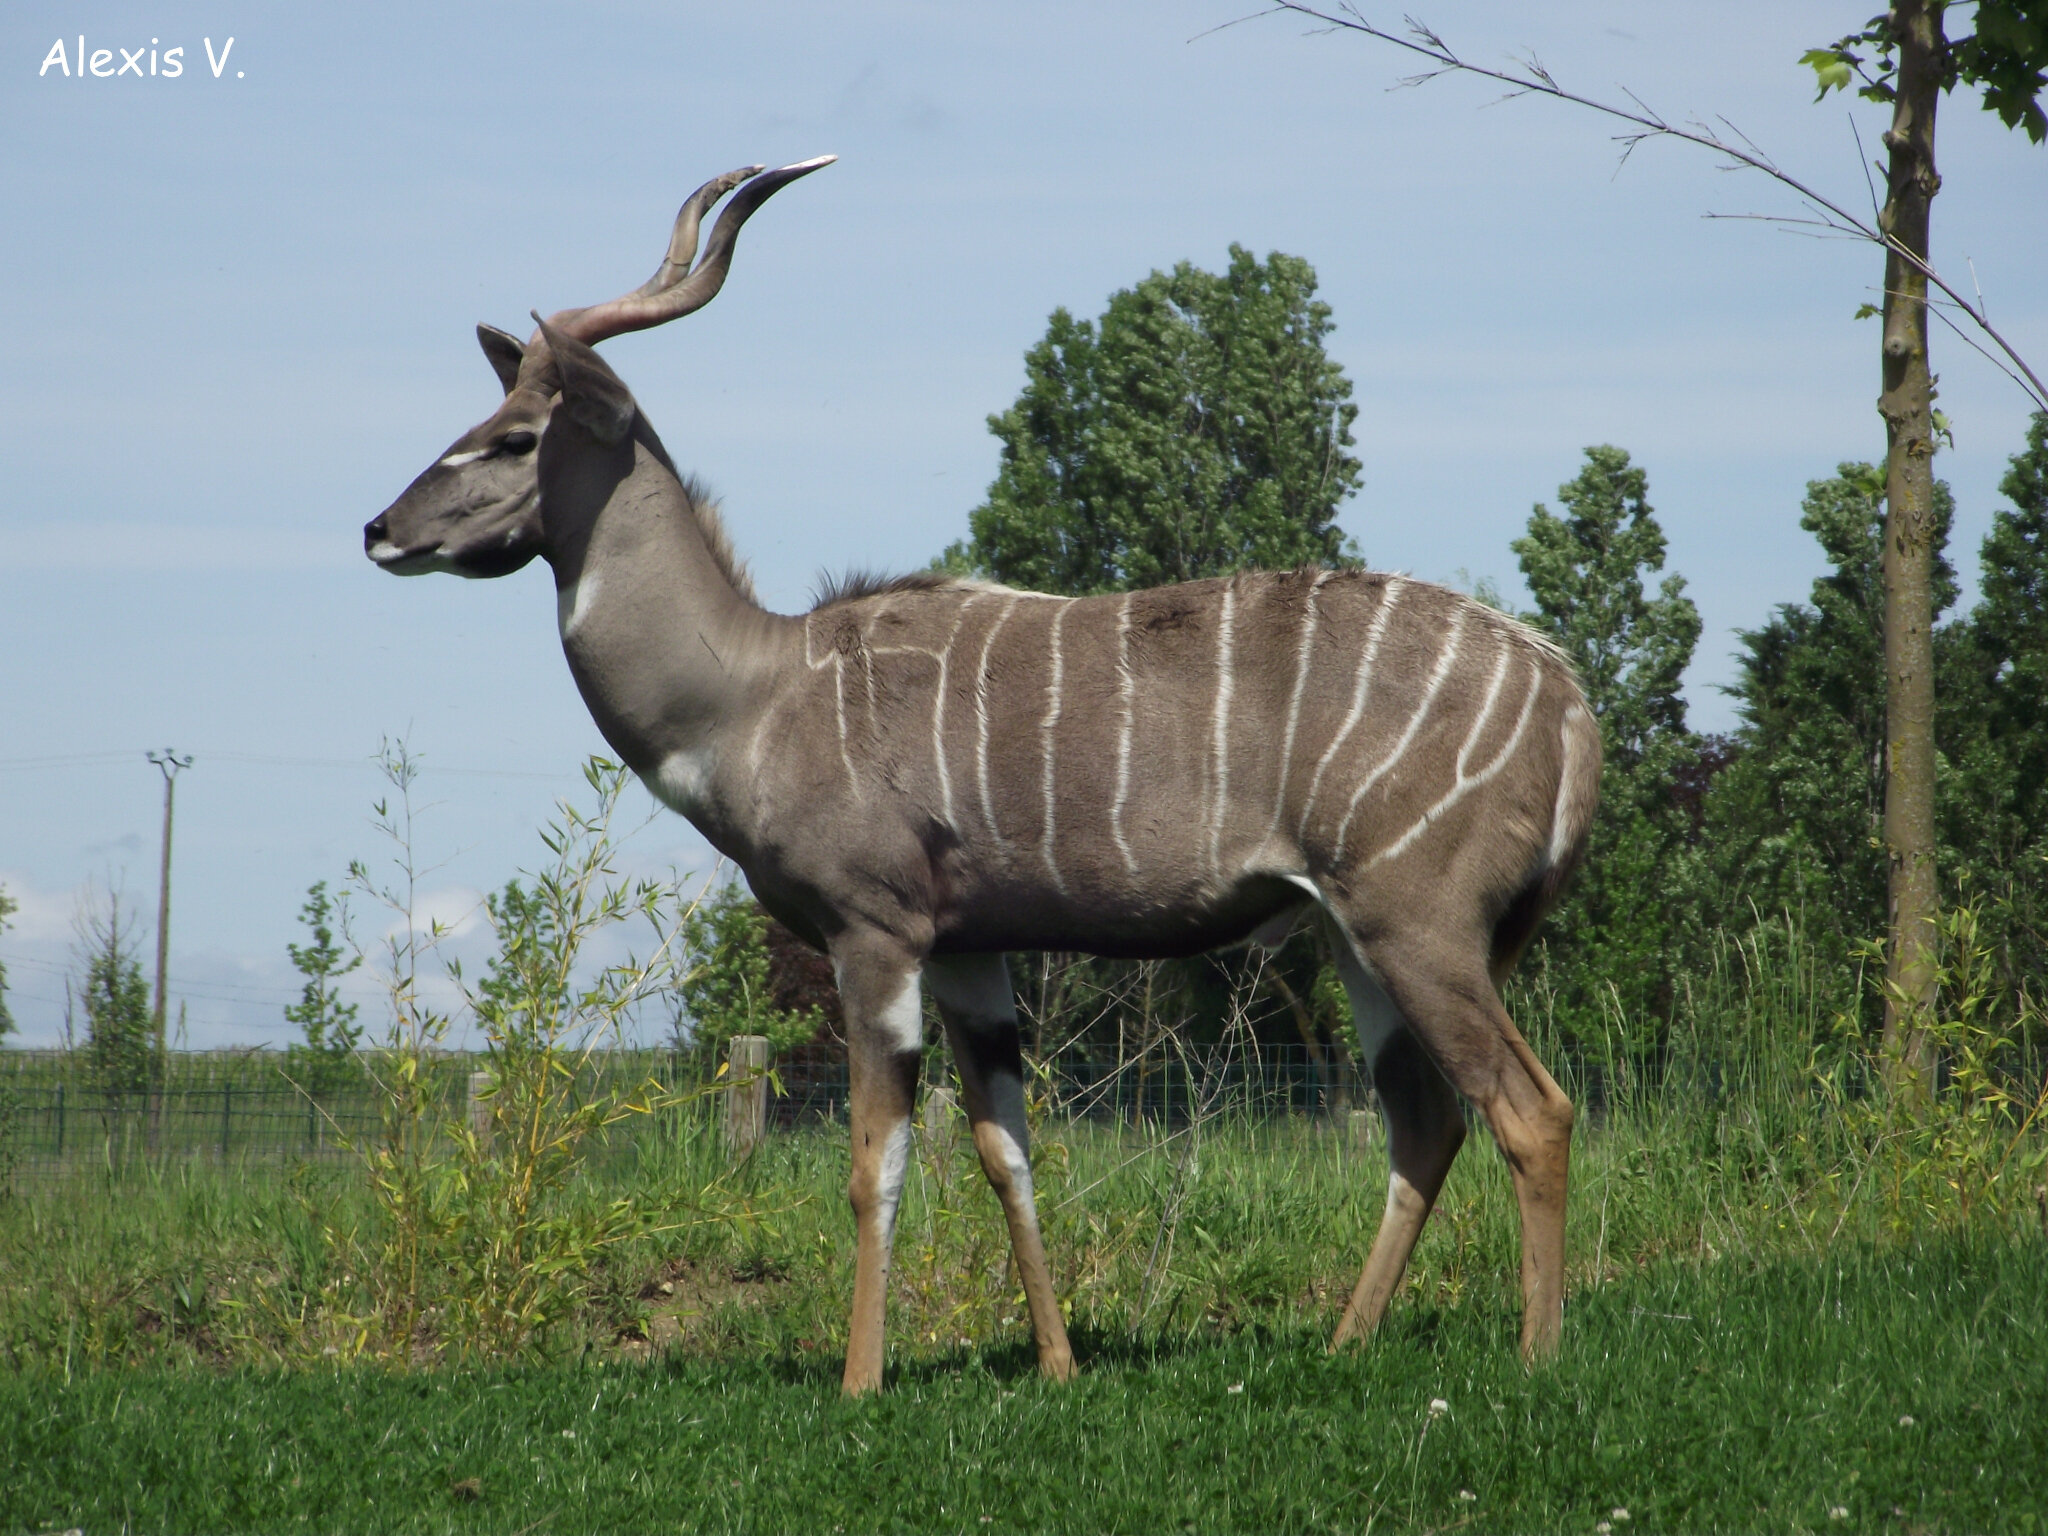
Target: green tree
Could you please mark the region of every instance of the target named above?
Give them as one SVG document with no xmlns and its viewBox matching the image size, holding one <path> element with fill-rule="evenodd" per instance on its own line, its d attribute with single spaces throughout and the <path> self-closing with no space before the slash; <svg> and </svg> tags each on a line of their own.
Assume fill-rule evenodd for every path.
<svg viewBox="0 0 2048 1536">
<path fill-rule="evenodd" d="M 363 1029 L 356 1022 L 359 1005 L 341 1002 L 337 984 L 361 964 L 361 955 L 347 956 L 335 937 L 334 924 L 345 921 L 345 899 L 330 898 L 324 880 L 310 886 L 299 920 L 310 932 L 310 944 L 286 944 L 291 963 L 305 979 L 299 1002 L 284 1007 L 286 1021 L 299 1027 L 303 1038 L 287 1047 L 287 1074 L 315 1093 L 331 1087 L 346 1075 Z"/>
<path fill-rule="evenodd" d="M 0 1039 L 15 1031 L 16 1026 L 6 1001 L 8 978 L 4 959 L 0 959 Z M 0 935 L 4 933 L 11 924 L 11 920 L 19 905 L 7 892 L 4 886 L 0 886 Z"/>
<path fill-rule="evenodd" d="M 682 1015 L 677 1021 L 679 1036 L 687 1019 L 688 1043 L 708 1061 L 736 1034 L 766 1035 L 776 1053 L 811 1042 L 825 1024 L 825 1014 L 817 1005 L 791 1009 L 777 1006 L 767 914 L 738 881 L 726 883 L 697 903 L 683 924 L 683 943 L 687 958 L 674 993 Z"/>
<path fill-rule="evenodd" d="M 1576 664 L 1602 731 L 1606 762 L 1600 807 L 1585 867 L 1549 930 L 1544 956 L 1561 1020 L 1581 1032 L 1595 1026 L 1606 996 L 1618 1002 L 1627 1021 L 1658 1015 L 1668 1004 L 1674 927 L 1671 875 L 1691 830 L 1677 795 L 1678 779 L 1696 754 L 1678 687 L 1700 633 L 1699 613 L 1675 574 L 1650 591 L 1645 578 L 1665 566 L 1665 538 L 1647 499 L 1647 476 L 1619 447 L 1594 446 L 1577 478 L 1559 488 L 1562 516 L 1536 505 L 1525 535 L 1512 544 L 1536 606 L 1526 620 L 1556 640 Z"/>
<path fill-rule="evenodd" d="M 1938 983 L 1937 768 L 1935 666 L 1937 514 L 1932 463 L 1945 424 L 1936 410 L 1927 321 L 1931 208 L 1941 183 L 1934 158 L 1938 100 L 1961 83 L 1983 88 L 1984 106 L 2040 144 L 2048 130 L 2038 99 L 2048 73 L 2048 7 L 2039 0 L 1977 0 L 1972 8 L 1975 30 L 1955 39 L 1946 35 L 1948 0 L 1897 0 L 1858 32 L 1803 57 L 1817 76 L 1820 97 L 1862 81 L 1859 94 L 1893 109 L 1885 142 L 1887 193 L 1877 224 L 1886 241 L 1879 408 L 1887 430 L 1886 525 L 1883 552 L 1887 751 L 1884 826 L 1891 916 L 1885 1037 L 1900 1081 L 1925 1085 L 1931 1065 L 1923 1034 Z"/>
<path fill-rule="evenodd" d="M 132 919 L 123 910 L 118 891 L 108 895 L 104 916 L 90 908 L 80 922 L 80 957 L 84 963 L 83 979 L 76 984 L 76 995 L 87 1021 L 87 1061 L 94 1082 L 105 1092 L 136 1093 L 148 1088 L 154 1056 L 152 1045 L 152 1012 L 149 988 L 142 972 Z"/>
<path fill-rule="evenodd" d="M 1742 633 L 1734 695 L 1742 719 L 1734 762 L 1715 780 L 1707 799 L 1705 852 L 1723 913 L 1797 911 L 1809 933 L 1836 959 L 1846 958 L 1849 945 L 1885 930 L 1886 884 L 1882 834 L 1887 772 L 1883 557 L 1886 481 L 1882 468 L 1865 463 L 1842 463 L 1832 479 L 1808 482 L 1800 525 L 1818 540 L 1832 570 L 1814 582 L 1809 603 L 1782 605 L 1766 625 Z M 1958 595 L 1955 573 L 1942 553 L 1954 512 L 1947 486 L 1937 481 L 1933 492 L 1935 552 L 1930 564 L 1936 615 L 1948 608 Z"/>
<path fill-rule="evenodd" d="M 987 502 L 970 514 L 971 538 L 948 549 L 940 564 L 1022 586 L 1076 595 L 1149 586 L 1255 568 L 1341 563 L 1354 555 L 1333 519 L 1360 480 L 1349 429 L 1356 415 L 1349 381 L 1323 348 L 1333 324 L 1308 261 L 1277 252 L 1260 261 L 1233 244 L 1228 269 L 1219 276 L 1184 262 L 1112 295 L 1098 323 L 1055 310 L 1045 337 L 1026 354 L 1027 385 L 1013 407 L 988 421 L 1003 447 Z"/>
<path fill-rule="evenodd" d="M 1942 738 L 1951 771 L 1942 804 L 1944 837 L 1956 862 L 1992 900 L 1986 914 L 1990 940 L 2003 971 L 2003 990 L 2010 997 L 2048 970 L 2048 413 L 2034 415 L 2023 450 L 2014 456 L 1999 488 L 2012 505 L 1997 511 L 1980 551 L 1980 600 L 1947 649 L 1955 664 L 1942 675 Z"/>
</svg>

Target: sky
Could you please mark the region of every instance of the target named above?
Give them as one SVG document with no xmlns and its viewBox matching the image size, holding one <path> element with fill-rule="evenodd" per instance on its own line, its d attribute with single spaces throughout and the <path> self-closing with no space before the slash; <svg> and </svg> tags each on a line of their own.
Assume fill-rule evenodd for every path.
<svg viewBox="0 0 2048 1536">
<path fill-rule="evenodd" d="M 768 607 L 801 610 L 821 571 L 918 568 L 963 532 L 997 465 L 985 418 L 1012 402 L 1052 309 L 1098 315 L 1110 293 L 1181 259 L 1218 270 L 1232 242 L 1310 259 L 1337 325 L 1329 347 L 1354 383 L 1365 484 L 1340 517 L 1372 565 L 1522 596 L 1510 542 L 1597 442 L 1632 452 L 1706 628 L 1686 689 L 1695 726 L 1728 729 L 1736 633 L 1805 596 L 1822 560 L 1797 520 L 1803 486 L 1848 459 L 1881 459 L 1876 322 L 1851 319 L 1882 276 L 1873 249 L 1709 214 L 1801 214 L 1770 181 L 1669 141 L 1620 157 L 1612 125 L 1584 110 L 1453 77 L 1403 89 L 1414 63 L 1383 44 L 1252 13 L 1257 0 L 745 7 L 666 3 L 309 6 L 14 0 L 0 14 L 0 248 L 13 360 L 0 385 L 0 883 L 22 908 L 0 940 L 21 1047 L 58 1041 L 82 906 L 119 894 L 152 955 L 163 783 L 144 751 L 171 746 L 195 761 L 178 780 L 170 980 L 189 1046 L 238 1049 L 284 1040 L 304 891 L 391 851 L 372 825 L 380 742 L 403 739 L 417 756 L 422 906 L 457 925 L 456 951 L 480 952 L 479 894 L 545 857 L 537 832 L 600 742 L 561 661 L 544 565 L 496 582 L 390 579 L 362 559 L 360 528 L 498 397 L 471 328 L 614 296 L 652 271 L 681 197 L 719 170 L 835 152 L 840 162 L 784 191 L 752 221 L 719 300 L 685 321 L 604 346 L 675 457 L 715 489 Z M 1883 110 L 1814 95 L 1798 55 L 1861 24 L 1870 6 L 1737 0 L 1706 8 L 1595 0 L 1558 8 L 1446 0 L 1420 14 L 1473 61 L 1535 55 L 1565 84 L 1609 100 L 1631 91 L 1673 120 L 1722 119 L 1834 198 L 1862 208 Z M 1957 94 L 1942 104 L 1934 264 L 1968 285 L 2040 372 L 2048 342 L 2048 155 Z M 1965 597 L 2028 402 L 1951 335 L 1936 333 Z M 626 865 L 702 879 L 712 868 L 702 840 L 635 790 Z M 79 36 L 116 71 L 78 71 Z"/>
</svg>

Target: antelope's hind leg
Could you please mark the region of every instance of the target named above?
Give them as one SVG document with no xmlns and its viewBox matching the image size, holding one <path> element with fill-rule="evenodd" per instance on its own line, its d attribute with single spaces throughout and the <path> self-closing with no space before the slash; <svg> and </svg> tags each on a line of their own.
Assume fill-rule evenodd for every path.
<svg viewBox="0 0 2048 1536">
<path fill-rule="evenodd" d="M 1374 944 L 1370 958 L 1413 1033 L 1448 1082 L 1480 1111 L 1511 1171 L 1521 1217 L 1523 1318 L 1520 1350 L 1533 1362 L 1554 1355 L 1561 1338 L 1564 1284 L 1566 1200 L 1573 1106 L 1515 1028 L 1500 999 L 1485 954 L 1460 955 L 1440 936 L 1450 929 L 1418 930 Z"/>
<path fill-rule="evenodd" d="M 1034 1202 L 1018 1028 L 1009 974 L 1002 954 L 932 957 L 925 972 L 945 1025 L 961 1081 L 976 1148 L 984 1173 L 1003 1207 L 1018 1273 L 1026 1293 L 1041 1372 L 1053 1380 L 1069 1380 L 1075 1371 L 1073 1357 L 1046 1258 Z"/>
<path fill-rule="evenodd" d="M 1356 957 L 1344 935 L 1336 935 L 1337 966 L 1350 999 L 1364 1057 L 1370 1063 L 1386 1129 L 1389 1158 L 1389 1182 L 1385 1211 L 1358 1281 L 1332 1340 L 1332 1350 L 1369 1335 L 1378 1326 L 1403 1276 L 1423 1226 L 1466 1134 L 1457 1096 L 1373 976 Z"/>
<path fill-rule="evenodd" d="M 847 1028 L 852 1161 L 849 1195 L 857 1230 L 856 1269 L 843 1388 L 849 1396 L 875 1391 L 882 1386 L 885 1352 L 887 1294 L 894 1226 L 907 1164 L 911 1119 L 921 1062 L 922 1039 L 919 972 L 915 962 L 885 946 L 868 946 L 834 945 L 835 968 Z"/>
</svg>

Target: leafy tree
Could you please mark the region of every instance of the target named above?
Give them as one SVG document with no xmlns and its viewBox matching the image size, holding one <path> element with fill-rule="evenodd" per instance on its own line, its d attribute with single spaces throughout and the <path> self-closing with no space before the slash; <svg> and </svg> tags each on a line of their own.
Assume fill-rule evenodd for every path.
<svg viewBox="0 0 2048 1536">
<path fill-rule="evenodd" d="M 100 1088 L 109 1092 L 138 1092 L 148 1087 L 154 1060 L 151 1004 L 148 985 L 142 973 L 132 918 L 124 914 L 118 893 L 109 894 L 104 917 L 93 909 L 82 915 L 80 925 L 80 954 L 85 972 L 75 991 L 87 1021 L 87 1058 L 92 1077 Z"/>
<path fill-rule="evenodd" d="M 1935 125 L 1939 98 L 1963 83 L 1984 89 L 1984 106 L 2040 144 L 2048 131 L 2038 100 L 2048 72 L 2048 8 L 2039 0 L 1975 0 L 1973 33 L 1952 39 L 1945 32 L 1949 0 L 1896 0 L 1891 8 L 1830 47 L 1809 51 L 1801 61 L 1815 70 L 1821 97 L 1862 80 L 1858 94 L 1893 108 L 1887 145 L 1887 194 L 1877 225 L 1887 239 L 1879 407 L 1886 424 L 1885 640 L 1888 740 L 1884 826 L 1892 923 L 1887 969 L 1890 988 L 1884 1033 L 1902 1082 L 1925 1083 L 1930 1062 L 1922 1035 L 1938 984 L 1935 648 L 1937 517 L 1932 461 L 1945 425 L 1936 409 L 1927 332 L 1928 259 L 1932 202 L 1942 182 L 1935 165 Z"/>
<path fill-rule="evenodd" d="M 1262 262 L 1233 244 L 1227 271 L 1218 276 L 1184 262 L 1114 294 L 1098 323 L 1055 310 L 1045 338 L 1026 353 L 1027 385 L 1013 407 L 988 421 L 1002 445 L 1000 466 L 986 503 L 970 515 L 971 539 L 950 547 L 939 563 L 1026 587 L 1078 595 L 1194 579 L 1243 569 L 1341 563 L 1353 553 L 1334 521 L 1338 505 L 1359 485 L 1360 463 L 1346 452 L 1356 412 L 1348 379 L 1323 349 L 1333 324 L 1308 261 L 1276 252 Z"/>
<path fill-rule="evenodd" d="M 1843 462 L 1832 479 L 1808 482 L 1800 525 L 1819 541 L 1832 570 L 1814 582 L 1809 603 L 1783 605 L 1765 626 L 1742 633 L 1738 679 L 1732 690 L 1742 717 L 1735 761 L 1714 781 L 1705 812 L 1713 834 L 1704 843 L 1723 911 L 1803 912 L 1807 931 L 1837 958 L 1845 958 L 1850 944 L 1883 931 L 1886 920 L 1885 858 L 1881 838 L 1887 769 L 1883 556 L 1886 480 L 1881 467 Z M 1935 483 L 1934 555 L 1930 565 L 1937 614 L 1955 602 L 1956 576 L 1943 554 L 1954 509 L 1946 484 Z"/>
<path fill-rule="evenodd" d="M 769 944 L 770 918 L 740 883 L 728 882 L 699 902 L 683 924 L 683 942 L 688 957 L 675 997 L 688 1024 L 688 1042 L 708 1059 L 736 1034 L 766 1035 L 775 1054 L 812 1041 L 826 1024 L 825 1010 L 814 1002 L 793 1008 L 780 1006 Z"/>
<path fill-rule="evenodd" d="M 1652 593 L 1645 578 L 1665 565 L 1665 539 L 1647 499 L 1647 476 L 1619 447 L 1594 446 L 1577 478 L 1559 488 L 1562 516 L 1538 503 L 1524 536 L 1512 544 L 1537 609 L 1524 617 L 1563 646 L 1578 668 L 1602 732 L 1606 763 L 1600 808 L 1585 867 L 1550 929 L 1545 956 L 1560 1018 L 1571 1028 L 1589 1030 L 1599 1018 L 1603 995 L 1619 1001 L 1625 1020 L 1660 1014 L 1668 1001 L 1673 920 L 1669 875 L 1691 832 L 1676 789 L 1696 750 L 1678 687 L 1700 633 L 1700 618 L 1680 576 L 1668 576 Z"/>
<path fill-rule="evenodd" d="M 363 1030 L 356 1022 L 359 1005 L 341 1002 L 337 983 L 361 965 L 361 955 L 347 956 L 336 940 L 333 924 L 345 919 L 345 898 L 331 900 L 324 880 L 310 886 L 299 920 L 311 934 L 311 944 L 287 944 L 290 961 L 305 979 L 300 1001 L 283 1009 L 286 1020 L 300 1028 L 303 1039 L 288 1046 L 287 1073 L 313 1091 L 327 1089 L 345 1075 Z"/>
<path fill-rule="evenodd" d="M 1944 839 L 1957 863 L 1991 899 L 1988 937 L 2000 961 L 2007 996 L 2048 969 L 2048 413 L 2036 413 L 2030 424 L 2025 449 L 2013 457 L 1999 488 L 2012 507 L 1998 510 L 1981 548 L 1981 598 L 1950 649 L 1955 677 L 1943 676 L 1942 735 L 1954 773 L 1942 806 Z"/>
<path fill-rule="evenodd" d="M 16 1026 L 6 1002 L 8 979 L 4 960 L 0 960 L 0 1039 L 14 1031 Z M 4 933 L 11 924 L 11 918 L 18 909 L 18 903 L 0 885 L 0 933 Z"/>
</svg>

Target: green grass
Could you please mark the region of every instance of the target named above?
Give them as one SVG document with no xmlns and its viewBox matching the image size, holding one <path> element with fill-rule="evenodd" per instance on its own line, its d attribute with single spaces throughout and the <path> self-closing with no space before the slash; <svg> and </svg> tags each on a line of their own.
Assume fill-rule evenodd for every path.
<svg viewBox="0 0 2048 1536">
<path fill-rule="evenodd" d="M 2048 1525 L 2048 1251 L 2039 1240 L 1971 1239 L 1709 1268 L 1668 1260 L 1574 1301 L 1562 1358 L 1531 1374 L 1514 1359 L 1511 1309 L 1403 1307 L 1366 1352 L 1329 1358 L 1319 1330 L 1254 1328 L 1211 1337 L 1082 1335 L 1083 1376 L 1068 1389 L 1040 1383 L 1015 1345 L 928 1357 L 897 1368 L 880 1400 L 843 1403 L 830 1355 L 801 1353 L 403 1374 L 372 1370 L 17 1373 L 0 1381 L 0 1521 L 8 1530 L 961 1530 L 1595 1530 L 2036 1530 Z"/>
</svg>

